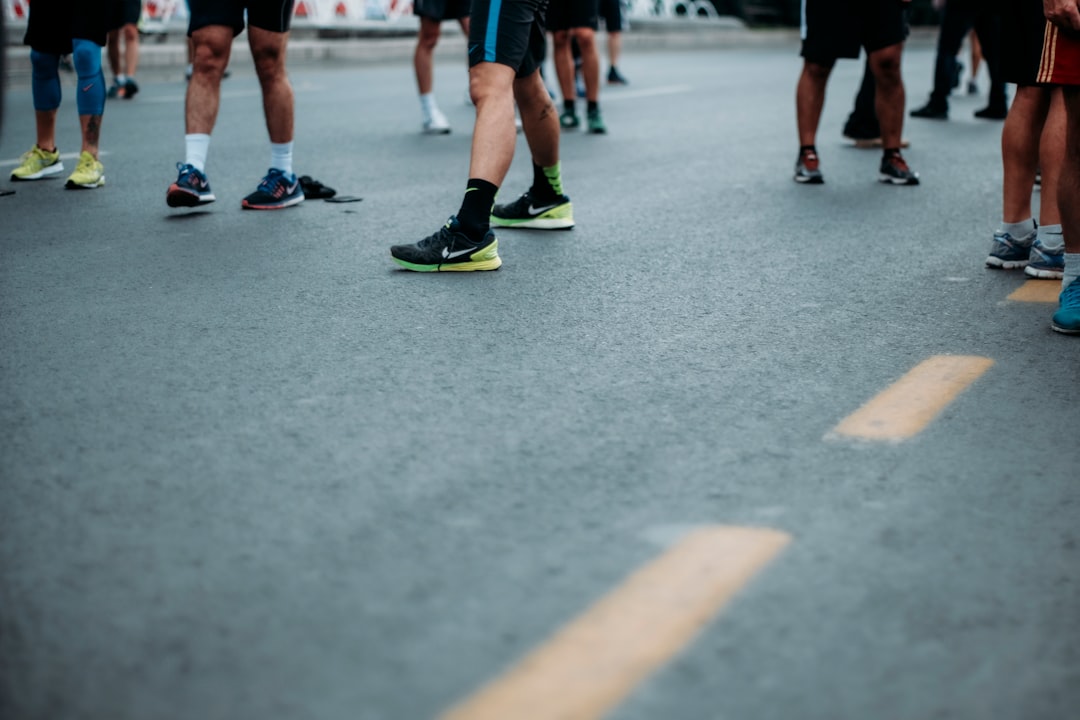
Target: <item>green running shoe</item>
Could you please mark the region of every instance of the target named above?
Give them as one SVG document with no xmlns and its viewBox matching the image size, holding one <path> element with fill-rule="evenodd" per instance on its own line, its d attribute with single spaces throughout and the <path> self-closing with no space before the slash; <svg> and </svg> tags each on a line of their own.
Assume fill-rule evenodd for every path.
<svg viewBox="0 0 1080 720">
<path fill-rule="evenodd" d="M 102 163 L 95 158 L 88 151 L 83 151 L 75 170 L 69 177 L 65 187 L 69 189 L 90 189 L 103 186 L 105 182 L 104 169 Z"/>
<path fill-rule="evenodd" d="M 504 204 L 496 204 L 493 208 L 489 220 L 492 226 L 514 228 L 528 228 L 554 230 L 571 229 L 574 225 L 572 204 L 568 196 L 561 195 L 552 200 L 536 201 L 529 190 L 515 201 Z"/>
<path fill-rule="evenodd" d="M 28 181 L 42 179 L 60 174 L 64 169 L 57 150 L 50 153 L 44 150 L 35 144 L 33 148 L 22 156 L 22 163 L 13 170 L 10 177 L 11 181 Z"/>
<path fill-rule="evenodd" d="M 607 129 L 601 115 L 599 109 L 593 110 L 587 112 L 587 132 L 590 134 L 607 134 Z"/>
</svg>

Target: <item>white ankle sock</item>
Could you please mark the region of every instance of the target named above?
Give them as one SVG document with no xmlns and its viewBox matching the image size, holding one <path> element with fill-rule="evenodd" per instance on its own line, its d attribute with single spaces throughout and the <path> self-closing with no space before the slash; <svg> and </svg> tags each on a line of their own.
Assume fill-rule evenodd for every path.
<svg viewBox="0 0 1080 720">
<path fill-rule="evenodd" d="M 201 172 L 205 173 L 205 169 L 210 141 L 210 134 L 186 134 L 185 138 L 186 154 L 185 152 L 186 163 L 191 165 Z"/>
<path fill-rule="evenodd" d="M 292 161 L 293 149 L 293 141 L 285 143 L 271 143 L 271 158 L 270 167 L 282 170 L 286 175 L 293 175 Z"/>
</svg>

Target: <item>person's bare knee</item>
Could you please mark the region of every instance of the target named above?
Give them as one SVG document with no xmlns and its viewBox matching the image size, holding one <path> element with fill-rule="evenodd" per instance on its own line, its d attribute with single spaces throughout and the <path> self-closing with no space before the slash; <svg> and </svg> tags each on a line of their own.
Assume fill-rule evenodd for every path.
<svg viewBox="0 0 1080 720">
<path fill-rule="evenodd" d="M 803 74 L 816 84 L 825 84 L 830 76 L 833 66 L 832 64 L 822 64 L 809 61 L 804 62 Z"/>
<path fill-rule="evenodd" d="M 249 44 L 255 67 L 256 72 L 261 84 L 268 85 L 279 81 L 286 76 L 285 65 L 287 34 L 268 31 L 257 28 L 248 28 Z"/>
<path fill-rule="evenodd" d="M 440 37 L 440 23 L 429 18 L 421 18 L 421 20 L 417 43 L 419 48 L 430 51 L 435 49 Z"/>
<path fill-rule="evenodd" d="M 901 73 L 902 45 L 894 45 L 870 54 L 870 63 L 871 69 L 878 84 L 887 88 L 891 88 L 900 85 L 902 81 Z"/>
<path fill-rule="evenodd" d="M 573 31 L 573 37 L 577 40 L 579 48 L 583 55 L 596 49 L 596 41 L 595 32 L 590 28 L 575 28 Z"/>
<path fill-rule="evenodd" d="M 192 63 L 195 74 L 221 78 L 227 65 L 231 48 L 232 34 L 231 28 L 214 26 L 196 30 L 192 35 L 193 52 Z"/>
</svg>

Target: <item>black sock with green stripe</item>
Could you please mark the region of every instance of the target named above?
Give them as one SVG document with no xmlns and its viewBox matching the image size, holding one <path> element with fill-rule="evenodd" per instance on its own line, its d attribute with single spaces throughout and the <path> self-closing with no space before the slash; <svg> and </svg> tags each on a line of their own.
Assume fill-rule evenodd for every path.
<svg viewBox="0 0 1080 720">
<path fill-rule="evenodd" d="M 533 162 L 534 180 L 529 192 L 532 197 L 539 202 L 553 202 L 562 198 L 563 192 L 561 177 L 561 163 L 557 162 L 552 166 L 544 168 Z"/>
<path fill-rule="evenodd" d="M 498 188 L 493 184 L 485 180 L 477 178 L 469 178 L 462 205 L 457 215 L 462 232 L 472 240 L 479 242 L 490 228 L 490 215 Z"/>
</svg>

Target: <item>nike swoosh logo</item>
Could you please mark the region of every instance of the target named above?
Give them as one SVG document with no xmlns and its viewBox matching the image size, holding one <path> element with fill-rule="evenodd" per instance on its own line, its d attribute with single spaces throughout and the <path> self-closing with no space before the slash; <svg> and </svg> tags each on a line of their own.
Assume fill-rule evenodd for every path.
<svg viewBox="0 0 1080 720">
<path fill-rule="evenodd" d="M 94 87 L 94 83 L 90 83 L 90 84 L 82 88 L 82 92 L 87 92 L 92 88 Z"/>
<path fill-rule="evenodd" d="M 556 207 L 559 204 L 557 203 L 546 206 L 543 206 L 538 208 L 530 204 L 528 208 L 528 213 L 535 216 L 543 213 Z"/>
<path fill-rule="evenodd" d="M 450 252 L 448 248 L 444 248 L 442 252 L 444 259 L 451 259 L 473 252 L 476 248 L 469 248 L 462 250 Z"/>
</svg>

